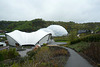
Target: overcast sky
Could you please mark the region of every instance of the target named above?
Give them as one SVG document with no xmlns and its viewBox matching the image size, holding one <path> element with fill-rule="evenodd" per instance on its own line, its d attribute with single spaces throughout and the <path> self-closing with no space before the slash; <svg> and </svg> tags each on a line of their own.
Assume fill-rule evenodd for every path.
<svg viewBox="0 0 100 67">
<path fill-rule="evenodd" d="M 64 21 L 66 22 L 68 21 L 81 22 L 79 23 L 84 22 L 96 22 L 100 21 L 100 0 L 0 0 L 0 20 L 9 20 L 14 21 L 18 20 L 16 21 L 21 20 L 31 20 L 37 18 L 41 18 L 45 20 L 58 21 Z"/>
</svg>

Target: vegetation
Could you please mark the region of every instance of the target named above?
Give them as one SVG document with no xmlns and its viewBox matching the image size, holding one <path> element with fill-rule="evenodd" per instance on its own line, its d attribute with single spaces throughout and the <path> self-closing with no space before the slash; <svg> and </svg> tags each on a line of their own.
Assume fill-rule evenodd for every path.
<svg viewBox="0 0 100 67">
<path fill-rule="evenodd" d="M 18 51 L 17 53 L 16 49 L 12 48 L 8 49 L 5 49 L 0 51 L 0 61 L 6 60 L 7 59 L 11 59 L 16 57 L 19 56 Z"/>
<path fill-rule="evenodd" d="M 31 32 L 38 30 L 38 29 L 47 27 L 47 26 L 55 24 L 63 26 L 68 32 L 70 34 L 66 37 L 54 37 L 54 40 L 57 42 L 66 42 L 72 45 L 67 45 L 71 48 L 74 49 L 78 52 L 80 52 L 84 54 L 93 60 L 97 63 L 100 63 L 100 51 L 99 47 L 100 49 L 99 43 L 100 45 L 100 23 L 95 23 L 97 22 L 92 23 L 91 21 L 91 23 L 87 23 L 79 24 L 72 21 L 68 22 L 56 21 L 46 21 L 42 19 L 33 19 L 35 20 L 27 21 L 0 21 L 0 29 L 2 30 L 6 30 L 4 31 L 10 32 L 17 29 L 18 30 L 22 31 Z M 20 59 L 17 63 L 13 63 L 12 67 L 26 67 L 24 66 L 31 67 L 29 66 L 38 67 L 58 67 L 58 66 L 62 67 L 64 65 L 64 61 L 67 61 L 63 59 L 67 58 L 65 57 L 67 56 L 68 58 L 68 53 L 67 51 L 57 47 L 58 48 L 54 47 L 53 48 L 49 47 L 44 47 L 46 45 L 48 44 L 43 44 L 45 45 L 42 48 L 38 49 L 35 50 L 28 53 L 28 57 L 20 58 Z M 17 51 L 16 53 L 15 49 L 10 49 L 10 51 L 5 50 L 1 51 L 0 52 L 0 61 L 2 61 L 6 59 L 10 59 L 15 57 L 18 56 Z M 89 33 L 82 33 L 80 36 L 80 38 L 77 37 L 78 31 L 79 30 L 92 30 L 93 32 L 93 34 Z M 4 38 L 2 39 L 0 39 L 0 41 L 3 41 L 7 39 Z M 2 64 L 1 64 L 1 67 L 5 66 Z"/>
<path fill-rule="evenodd" d="M 46 21 L 42 19 L 33 19 L 35 20 L 27 21 L 0 21 L 0 28 L 1 30 L 5 30 L 9 32 L 17 29 L 23 31 L 31 32 L 34 31 L 38 30 L 38 29 L 46 27 L 53 24 L 61 25 L 62 26 L 66 29 L 67 29 L 68 33 L 70 33 L 72 31 L 85 30 L 93 30 L 95 34 L 96 33 L 100 32 L 100 23 L 95 23 L 97 22 L 93 23 L 87 23 L 79 24 L 72 21 L 68 22 L 56 21 Z"/>
<path fill-rule="evenodd" d="M 89 47 L 87 48 L 89 49 L 84 50 L 83 53 L 93 60 L 98 64 L 99 63 L 100 65 L 100 42 L 91 42 Z"/>
<path fill-rule="evenodd" d="M 6 37 L 1 37 L 0 39 L 0 43 L 1 42 L 6 40 Z"/>
<path fill-rule="evenodd" d="M 76 39 L 70 42 L 72 44 L 74 44 L 82 41 L 87 42 L 100 42 L 100 34 L 90 34 L 92 35 L 85 36 L 81 38 Z"/>
<path fill-rule="evenodd" d="M 38 49 L 37 49 L 33 51 L 28 52 L 28 55 L 30 59 L 31 59 L 35 58 L 34 59 L 35 64 L 37 62 L 38 63 L 36 67 L 63 67 L 65 64 L 69 55 L 67 50 L 64 49 L 59 47 L 52 47 L 54 46 L 50 47 L 43 46 L 42 48 Z"/>
<path fill-rule="evenodd" d="M 7 51 L 8 50 L 4 50 L 0 51 L 0 61 L 1 61 L 3 62 L 0 62 L 0 67 L 64 67 L 64 66 L 66 63 L 69 56 L 69 54 L 67 50 L 60 47 L 52 47 L 54 46 L 48 47 L 44 45 L 43 47 L 36 49 L 33 50 L 28 52 L 27 54 L 29 55 L 24 57 L 20 57 L 14 58 L 19 55 L 15 50 L 16 49 L 11 49 Z M 3 61 L 4 60 L 5 60 L 7 61 Z M 5 59 L 9 59 L 7 60 Z M 11 59 L 13 60 L 10 60 Z"/>
<path fill-rule="evenodd" d="M 81 42 L 71 45 L 69 45 L 70 48 L 74 49 L 78 52 L 82 52 L 83 51 L 89 47 L 89 43 L 85 42 Z"/>
<path fill-rule="evenodd" d="M 77 31 L 76 30 L 72 30 L 69 35 L 68 38 L 69 41 L 73 41 L 77 39 L 78 38 L 77 35 Z"/>
<path fill-rule="evenodd" d="M 69 47 L 77 51 L 78 52 L 82 53 L 88 57 L 89 59 L 93 60 L 96 64 L 100 64 L 100 42 L 81 42 L 71 45 L 69 45 Z"/>
<path fill-rule="evenodd" d="M 67 36 L 64 36 L 60 37 L 53 37 L 54 41 L 59 42 L 64 42 L 68 41 L 68 37 Z"/>
<path fill-rule="evenodd" d="M 64 66 L 66 63 L 69 56 L 69 54 L 67 50 L 60 47 L 52 47 L 54 46 L 50 47 L 44 46 L 38 49 L 35 49 L 31 51 L 30 50 L 27 54 L 29 55 L 27 56 L 18 58 L 12 62 L 7 65 L 8 64 L 0 63 L 0 65 L 2 67 L 64 67 Z"/>
<path fill-rule="evenodd" d="M 70 48 L 71 48 L 80 53 L 83 55 L 85 55 L 86 58 L 90 59 L 90 61 L 93 60 L 91 61 L 96 63 L 92 63 L 98 65 L 100 64 L 100 34 L 89 34 L 91 35 L 86 35 L 76 39 L 72 41 L 70 41 L 70 45 L 67 46 Z"/>
</svg>

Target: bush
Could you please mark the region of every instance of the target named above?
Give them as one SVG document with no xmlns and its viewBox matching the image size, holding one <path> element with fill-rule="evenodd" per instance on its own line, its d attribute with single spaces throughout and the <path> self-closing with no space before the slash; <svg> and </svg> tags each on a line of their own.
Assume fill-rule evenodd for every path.
<svg viewBox="0 0 100 67">
<path fill-rule="evenodd" d="M 31 59 L 35 58 L 35 54 L 37 54 L 37 52 L 41 49 L 39 48 L 37 49 L 35 49 L 31 51 L 27 52 L 27 54 L 29 58 L 30 59 Z"/>
<path fill-rule="evenodd" d="M 89 57 L 97 63 L 100 63 L 100 42 L 91 42 L 89 47 L 85 50 L 82 52 Z"/>
<path fill-rule="evenodd" d="M 53 46 L 50 47 L 44 46 L 38 49 L 35 49 L 31 51 L 30 51 L 26 54 L 28 54 L 28 57 L 20 58 L 18 62 L 12 64 L 11 67 L 63 67 L 66 63 L 69 56 L 68 55 L 67 49 L 66 51 L 64 48 L 58 47 L 51 47 Z"/>
<path fill-rule="evenodd" d="M 49 44 L 44 43 L 43 46 L 47 46 Z"/>
<path fill-rule="evenodd" d="M 56 37 L 52 38 L 55 40 L 53 41 L 60 42 L 64 42 L 68 40 L 68 37 L 66 36 L 61 36 L 63 37 L 59 36 L 61 37 Z"/>
<path fill-rule="evenodd" d="M 80 52 L 87 56 L 91 59 L 96 63 L 100 63 L 100 42 L 79 42 L 79 43 L 71 45 L 69 45 L 69 47 L 77 51 L 78 52 Z"/>
<path fill-rule="evenodd" d="M 60 67 L 64 66 L 65 62 L 66 64 L 67 59 L 69 56 L 67 50 L 64 49 L 59 47 L 50 47 L 44 46 L 40 48 L 29 52 L 28 53 L 29 59 L 30 57 L 32 61 L 34 58 L 34 62 L 35 64 L 34 65 L 38 64 L 37 65 L 36 67 Z"/>
<path fill-rule="evenodd" d="M 0 63 L 0 67 L 4 67 L 6 66 L 2 63 Z"/>
<path fill-rule="evenodd" d="M 19 55 L 17 51 L 15 50 L 17 49 L 9 49 L 8 54 L 9 59 L 10 58 L 14 58 Z"/>
<path fill-rule="evenodd" d="M 0 51 L 0 59 L 1 61 L 7 59 L 11 59 L 16 57 L 20 54 L 15 50 L 17 49 L 11 48 L 9 49 L 5 49 Z M 2 59 L 1 60 L 1 58 L 2 58 Z"/>
<path fill-rule="evenodd" d="M 100 42 L 100 34 L 91 34 L 93 35 L 89 35 L 85 37 L 76 39 L 70 42 L 72 44 L 74 44 L 82 41 L 87 42 Z"/>
<path fill-rule="evenodd" d="M 83 51 L 89 47 L 89 43 L 85 42 L 79 42 L 79 43 L 71 45 L 68 46 L 73 49 L 74 49 L 78 52 L 82 52 Z"/>
<path fill-rule="evenodd" d="M 0 61 L 3 61 L 4 59 L 3 55 L 0 53 Z"/>
</svg>

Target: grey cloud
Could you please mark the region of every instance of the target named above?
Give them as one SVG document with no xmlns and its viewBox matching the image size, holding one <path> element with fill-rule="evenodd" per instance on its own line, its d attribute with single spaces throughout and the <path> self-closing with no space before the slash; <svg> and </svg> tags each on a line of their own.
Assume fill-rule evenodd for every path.
<svg viewBox="0 0 100 67">
<path fill-rule="evenodd" d="M 31 20 L 37 18 L 43 18 L 45 20 L 60 21 L 72 21 L 79 22 L 100 21 L 99 16 L 100 18 L 99 13 L 100 15 L 100 0 L 92 0 L 94 1 L 88 0 L 0 0 L 0 20 Z"/>
</svg>

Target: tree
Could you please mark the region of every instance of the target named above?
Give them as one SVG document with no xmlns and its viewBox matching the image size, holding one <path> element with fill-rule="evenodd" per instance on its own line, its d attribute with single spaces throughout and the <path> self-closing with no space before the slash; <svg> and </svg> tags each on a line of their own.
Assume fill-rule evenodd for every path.
<svg viewBox="0 0 100 67">
<path fill-rule="evenodd" d="M 77 39 L 77 31 L 76 30 L 72 30 L 71 32 L 70 30 L 70 33 L 68 37 L 69 41 L 73 41 L 73 40 Z"/>
</svg>

